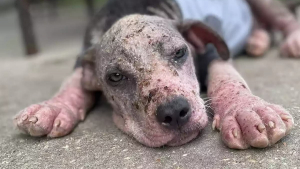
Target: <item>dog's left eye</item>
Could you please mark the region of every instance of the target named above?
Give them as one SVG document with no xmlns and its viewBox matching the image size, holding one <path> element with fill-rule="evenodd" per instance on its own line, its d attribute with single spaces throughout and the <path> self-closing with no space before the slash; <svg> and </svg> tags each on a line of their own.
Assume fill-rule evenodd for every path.
<svg viewBox="0 0 300 169">
<path fill-rule="evenodd" d="M 180 48 L 182 49 L 177 50 L 175 54 L 175 57 L 178 59 L 183 57 L 184 55 L 185 57 L 186 51 L 188 49 L 184 48 Z"/>
<path fill-rule="evenodd" d="M 111 82 L 115 83 L 120 82 L 120 81 L 125 79 L 126 77 L 119 73 L 113 73 L 109 76 L 108 80 Z"/>
</svg>

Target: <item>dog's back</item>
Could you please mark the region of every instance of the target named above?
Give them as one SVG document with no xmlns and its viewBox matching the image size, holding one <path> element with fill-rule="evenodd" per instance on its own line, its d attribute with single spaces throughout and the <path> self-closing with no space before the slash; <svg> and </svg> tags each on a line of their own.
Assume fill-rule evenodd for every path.
<svg viewBox="0 0 300 169">
<path fill-rule="evenodd" d="M 123 17 L 127 15 L 134 14 L 157 15 L 165 18 L 174 19 L 182 19 L 182 15 L 179 7 L 174 0 L 117 0 L 109 0 L 95 16 L 88 26 L 86 32 L 84 40 L 84 50 L 88 48 L 99 41 L 104 33 L 118 20 Z"/>
</svg>

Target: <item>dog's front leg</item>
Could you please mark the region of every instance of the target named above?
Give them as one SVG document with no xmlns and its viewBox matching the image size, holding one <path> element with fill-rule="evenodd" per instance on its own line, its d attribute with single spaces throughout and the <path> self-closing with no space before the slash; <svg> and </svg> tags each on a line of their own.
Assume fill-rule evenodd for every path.
<svg viewBox="0 0 300 169">
<path fill-rule="evenodd" d="M 218 60 L 211 63 L 209 70 L 209 76 L 208 95 L 211 99 L 211 105 L 215 114 L 213 124 L 213 128 L 219 129 L 221 133 L 222 139 L 228 147 L 238 149 L 245 149 L 251 146 L 261 148 L 274 144 L 288 133 L 294 124 L 292 116 L 284 109 L 280 106 L 271 104 L 252 94 L 243 78 L 238 73 L 229 62 L 221 61 Z"/>
<path fill-rule="evenodd" d="M 80 68 L 76 68 L 72 75 L 65 81 L 60 90 L 55 96 L 47 101 L 37 104 L 32 105 L 23 110 L 14 118 L 14 122 L 17 127 L 22 131 L 32 136 L 42 136 L 47 135 L 50 137 L 58 137 L 66 135 L 70 133 L 78 123 L 79 121 L 84 120 L 87 110 L 91 108 L 94 103 L 94 94 L 89 91 L 84 89 L 82 82 L 85 78 L 89 78 L 89 74 L 83 76 L 83 67 L 78 67 Z"/>
</svg>

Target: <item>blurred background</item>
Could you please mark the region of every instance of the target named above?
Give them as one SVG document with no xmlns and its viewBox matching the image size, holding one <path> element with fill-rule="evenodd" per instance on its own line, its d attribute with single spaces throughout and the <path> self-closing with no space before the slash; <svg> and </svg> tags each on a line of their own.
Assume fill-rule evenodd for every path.
<svg viewBox="0 0 300 169">
<path fill-rule="evenodd" d="M 5 58 L 42 55 L 57 55 L 57 53 L 63 54 L 72 52 L 73 53 L 80 53 L 85 29 L 88 22 L 107 0 L 0 0 L 0 58 Z M 293 3 L 300 1 L 300 0 L 280 0 Z"/>
<path fill-rule="evenodd" d="M 0 57 L 4 59 L 29 56 L 46 55 L 54 55 L 59 52 L 63 53 L 66 52 L 79 53 L 81 49 L 85 29 L 88 22 L 95 11 L 99 10 L 106 0 L 27 0 L 27 4 L 25 0 L 0 0 Z M 28 39 L 26 43 L 22 36 L 22 30 L 23 30 Z M 25 30 L 32 29 L 32 33 Z M 27 24 L 31 22 L 33 24 Z M 22 25 L 21 23 L 27 23 Z"/>
</svg>

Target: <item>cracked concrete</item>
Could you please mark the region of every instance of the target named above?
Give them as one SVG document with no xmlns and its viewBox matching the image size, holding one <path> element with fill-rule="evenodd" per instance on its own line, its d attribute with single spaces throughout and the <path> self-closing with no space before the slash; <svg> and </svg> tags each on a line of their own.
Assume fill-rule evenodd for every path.
<svg viewBox="0 0 300 169">
<path fill-rule="evenodd" d="M 138 143 L 132 138 L 124 134 L 115 127 L 111 118 L 111 109 L 105 102 L 101 102 L 99 107 L 92 111 L 84 122 L 79 124 L 75 130 L 70 135 L 58 139 L 34 138 L 21 134 L 13 128 L 12 117 L 20 110 L 33 103 L 42 101 L 52 96 L 58 89 L 63 79 L 71 73 L 76 56 L 80 50 L 81 39 L 82 35 L 74 32 L 75 39 L 73 35 L 70 41 L 74 44 L 63 46 L 57 50 L 43 52 L 37 57 L 27 59 L 23 57 L 15 57 L 11 56 L 1 57 L 0 68 L 0 154 L 0 168 L 120 168 L 140 168 L 144 169 L 161 168 L 263 168 L 300 168 L 300 130 L 299 126 L 300 114 L 300 80 L 299 76 L 300 68 L 300 60 L 279 58 L 277 49 L 270 51 L 263 59 L 240 58 L 234 61 L 237 68 L 245 78 L 253 92 L 267 101 L 283 105 L 294 116 L 296 124 L 291 134 L 272 147 L 264 149 L 251 149 L 242 151 L 232 150 L 224 146 L 217 131 L 211 131 L 211 122 L 197 139 L 185 145 L 178 147 L 148 148 Z M 1 56 L 6 53 L 2 51 Z"/>
</svg>

